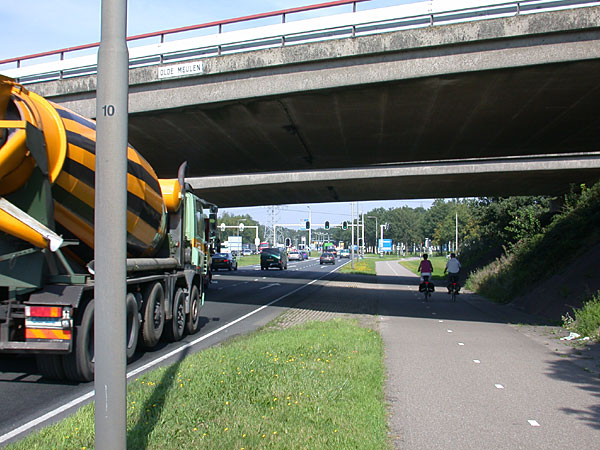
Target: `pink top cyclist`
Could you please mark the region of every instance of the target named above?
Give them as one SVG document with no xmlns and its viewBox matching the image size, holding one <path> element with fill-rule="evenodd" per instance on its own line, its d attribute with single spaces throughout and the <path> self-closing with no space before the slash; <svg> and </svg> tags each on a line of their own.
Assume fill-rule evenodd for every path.
<svg viewBox="0 0 600 450">
<path fill-rule="evenodd" d="M 426 276 L 431 276 L 433 269 L 432 263 L 428 260 L 428 256 L 427 254 L 423 254 L 423 259 L 420 263 L 418 267 L 418 271 L 421 273 L 421 277 Z"/>
</svg>

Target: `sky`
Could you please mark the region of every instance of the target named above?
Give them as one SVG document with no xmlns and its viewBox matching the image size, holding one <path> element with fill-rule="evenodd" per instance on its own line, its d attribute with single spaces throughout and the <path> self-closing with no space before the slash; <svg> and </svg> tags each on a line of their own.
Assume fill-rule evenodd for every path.
<svg viewBox="0 0 600 450">
<path fill-rule="evenodd" d="M 0 39 L 0 60 L 92 43 L 100 42 L 101 0 L 23 0 L 17 3 L 1 0 L 0 5 L 4 39 Z M 226 1 L 198 0 L 129 0 L 127 13 L 128 19 L 127 35 L 130 36 L 254 14 L 291 8 L 325 2 L 327 0 L 230 0 Z M 310 206 L 313 223 L 322 223 L 327 220 L 340 222 L 350 217 L 351 203 L 285 205 L 278 208 L 277 223 L 300 223 L 307 219 Z M 390 208 L 404 206 L 429 208 L 433 200 L 413 200 L 409 201 L 387 201 L 359 202 L 358 210 L 365 213 L 377 207 Z M 265 207 L 235 208 L 224 210 L 233 214 L 249 214 L 263 225 L 269 222 L 269 210 Z M 415 0 L 371 0 L 358 4 L 358 9 L 392 6 Z M 351 12 L 350 4 L 331 9 L 330 13 Z M 297 19 L 307 18 L 308 14 L 295 15 Z M 256 25 L 268 25 L 263 21 Z M 287 20 L 294 20 L 293 14 Z M 224 27 L 224 31 L 234 29 Z"/>
</svg>

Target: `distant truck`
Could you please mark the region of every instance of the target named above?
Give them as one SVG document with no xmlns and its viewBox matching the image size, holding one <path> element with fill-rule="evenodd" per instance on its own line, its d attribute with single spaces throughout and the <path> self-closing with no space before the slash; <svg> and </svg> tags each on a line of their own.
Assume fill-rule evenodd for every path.
<svg viewBox="0 0 600 450">
<path fill-rule="evenodd" d="M 0 234 L 0 353 L 35 355 L 41 374 L 51 378 L 90 381 L 94 376 L 94 238 L 95 122 L 51 102 L 0 75 Z M 129 146 L 127 182 L 127 293 L 125 298 L 127 331 L 125 344 L 128 359 L 132 358 L 137 347 L 152 349 L 162 337 L 173 342 L 198 330 L 205 289 L 210 281 L 210 254 L 215 251 L 217 207 L 197 197 L 185 180 L 185 164 L 181 165 L 177 179 L 158 179 L 153 169 L 136 150 Z"/>
<path fill-rule="evenodd" d="M 262 242 L 259 244 L 258 251 L 260 253 L 262 253 L 262 250 L 266 248 L 270 248 L 270 244 L 267 242 Z"/>
</svg>

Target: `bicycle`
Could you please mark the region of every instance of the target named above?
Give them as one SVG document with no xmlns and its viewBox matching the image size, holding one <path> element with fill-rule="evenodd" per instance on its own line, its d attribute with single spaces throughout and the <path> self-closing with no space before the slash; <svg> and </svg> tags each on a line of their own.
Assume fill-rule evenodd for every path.
<svg viewBox="0 0 600 450">
<path fill-rule="evenodd" d="M 458 276 L 453 274 L 449 274 L 450 282 L 449 287 L 448 285 L 449 291 L 451 295 L 451 301 L 454 302 L 456 301 L 456 294 L 457 296 L 460 289 L 460 287 L 458 283 Z"/>
<path fill-rule="evenodd" d="M 429 276 L 424 274 L 423 278 L 423 282 L 422 284 L 423 288 L 422 290 L 424 294 L 424 301 L 428 301 L 429 297 L 431 297 L 431 293 L 433 292 L 434 288 L 433 284 L 429 280 Z"/>
</svg>

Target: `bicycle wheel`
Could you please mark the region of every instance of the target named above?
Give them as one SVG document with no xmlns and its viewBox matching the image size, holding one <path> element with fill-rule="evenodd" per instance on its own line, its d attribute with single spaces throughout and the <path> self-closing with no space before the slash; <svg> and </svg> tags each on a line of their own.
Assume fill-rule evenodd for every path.
<svg viewBox="0 0 600 450">
<path fill-rule="evenodd" d="M 453 286 L 452 290 L 451 295 L 452 302 L 455 302 L 456 300 L 456 290 Z"/>
</svg>

